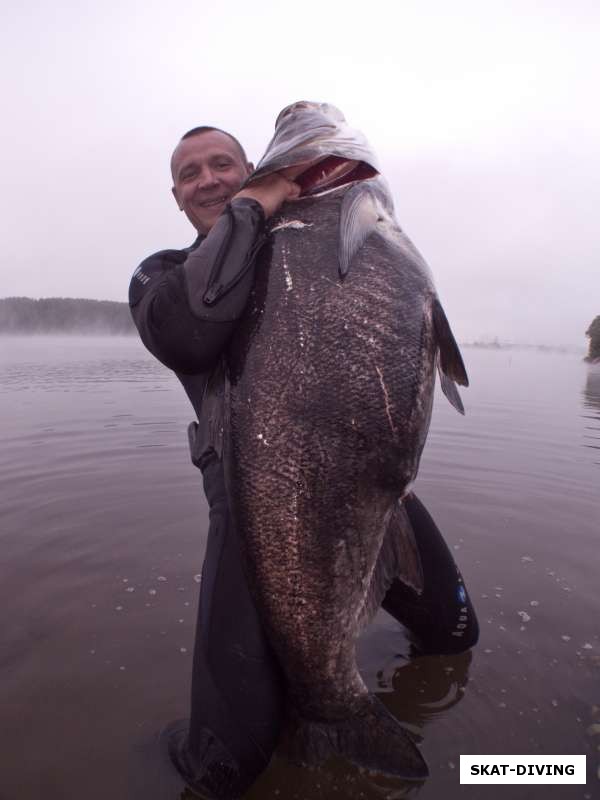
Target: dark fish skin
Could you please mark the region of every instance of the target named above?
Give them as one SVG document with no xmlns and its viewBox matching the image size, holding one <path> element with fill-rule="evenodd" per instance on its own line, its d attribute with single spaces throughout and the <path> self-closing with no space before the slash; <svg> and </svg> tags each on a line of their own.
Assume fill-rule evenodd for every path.
<svg viewBox="0 0 600 800">
<path fill-rule="evenodd" d="M 270 237 L 258 255 L 255 287 L 228 351 L 224 433 L 224 462 L 234 518 L 242 539 L 248 577 L 262 619 L 286 677 L 289 700 L 288 752 L 315 761 L 336 753 L 366 767 L 415 781 L 427 776 L 427 766 L 409 735 L 368 691 L 356 666 L 356 643 L 361 627 L 377 608 L 410 549 L 405 526 L 411 527 L 400 502 L 415 479 L 431 416 L 435 367 L 440 371 L 444 393 L 459 411 L 464 410 L 453 381 L 467 385 L 465 369 L 424 260 L 394 220 L 392 203 L 383 180 L 377 176 L 376 160 L 363 136 L 347 126 L 341 112 L 329 105 L 301 102 L 283 109 L 267 152 L 250 180 L 290 165 L 306 165 L 302 198 L 286 205 L 269 221 Z M 336 169 L 345 159 L 359 164 L 339 186 Z"/>
<path fill-rule="evenodd" d="M 289 205 L 271 223 L 271 240 L 258 259 L 256 289 L 230 349 L 226 461 L 231 485 L 236 487 L 233 510 L 245 542 L 251 580 L 265 622 L 288 679 L 291 700 L 308 718 L 338 719 L 359 708 L 367 693 L 355 663 L 355 645 L 360 618 L 392 507 L 414 479 L 431 416 L 436 348 L 430 308 L 433 297 L 429 278 L 411 248 L 375 232 L 358 253 L 344 282 L 337 274 L 337 248 L 341 204 L 348 187 Z"/>
</svg>

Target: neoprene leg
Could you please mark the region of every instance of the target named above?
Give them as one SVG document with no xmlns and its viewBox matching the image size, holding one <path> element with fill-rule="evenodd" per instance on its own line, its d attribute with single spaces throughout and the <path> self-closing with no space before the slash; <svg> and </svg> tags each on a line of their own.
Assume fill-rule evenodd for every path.
<svg viewBox="0 0 600 800">
<path fill-rule="evenodd" d="M 173 733 L 171 757 L 188 783 L 209 797 L 222 798 L 238 797 L 245 792 L 267 765 L 279 738 L 283 717 L 283 692 L 279 666 L 267 642 L 243 573 L 240 544 L 229 513 L 221 462 L 214 457 L 203 468 L 204 486 L 210 509 L 210 522 L 206 554 L 203 566 L 192 673 L 191 714 L 188 736 Z"/>
<path fill-rule="evenodd" d="M 414 532 L 422 566 L 424 587 L 421 595 L 400 580 L 395 580 L 383 600 L 382 607 L 408 629 L 416 648 L 422 653 L 458 653 L 475 645 L 479 635 L 478 621 L 461 574 L 438 528 L 424 506 L 413 493 L 404 499 L 406 510 Z"/>
</svg>

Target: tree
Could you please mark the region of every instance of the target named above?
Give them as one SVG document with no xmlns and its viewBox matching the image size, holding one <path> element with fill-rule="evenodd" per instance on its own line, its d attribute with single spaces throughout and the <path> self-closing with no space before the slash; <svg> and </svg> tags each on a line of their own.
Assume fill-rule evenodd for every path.
<svg viewBox="0 0 600 800">
<path fill-rule="evenodd" d="M 586 336 L 590 338 L 589 350 L 588 355 L 585 360 L 588 361 L 594 361 L 600 358 L 600 316 L 596 316 L 586 332 Z"/>
<path fill-rule="evenodd" d="M 70 333 L 109 334 L 121 335 L 135 333 L 134 327 L 127 303 L 123 302 L 67 298 L 49 298 L 35 299 L 24 297 L 0 298 L 0 334 L 41 334 L 45 333 L 62 334 Z"/>
</svg>

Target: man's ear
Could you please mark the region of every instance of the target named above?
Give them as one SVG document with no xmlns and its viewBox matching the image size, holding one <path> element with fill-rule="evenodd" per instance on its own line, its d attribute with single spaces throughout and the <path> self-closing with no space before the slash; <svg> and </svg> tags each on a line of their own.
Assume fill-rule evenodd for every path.
<svg viewBox="0 0 600 800">
<path fill-rule="evenodd" d="M 183 206 L 182 206 L 178 197 L 176 189 L 174 185 L 171 189 L 173 195 L 177 203 L 179 210 L 183 210 Z"/>
<path fill-rule="evenodd" d="M 249 176 L 255 169 L 254 164 L 251 162 L 247 162 L 248 174 Z"/>
</svg>

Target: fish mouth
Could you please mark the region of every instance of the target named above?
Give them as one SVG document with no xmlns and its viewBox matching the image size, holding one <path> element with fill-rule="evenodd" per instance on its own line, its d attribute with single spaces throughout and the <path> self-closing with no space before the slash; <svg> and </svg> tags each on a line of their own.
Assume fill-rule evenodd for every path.
<svg viewBox="0 0 600 800">
<path fill-rule="evenodd" d="M 297 167 L 288 177 L 301 186 L 300 198 L 317 195 L 351 183 L 376 177 L 379 173 L 377 160 L 363 133 L 348 126 L 341 111 L 331 104 L 300 101 L 284 108 L 277 118 L 274 135 L 255 171 L 248 180 L 248 184 L 270 173 L 287 171 Z"/>
<path fill-rule="evenodd" d="M 293 179 L 301 188 L 300 197 L 314 196 L 357 181 L 366 180 L 374 177 L 379 174 L 374 168 L 365 162 L 348 159 L 333 155 L 329 155 L 311 164 Z"/>
</svg>

